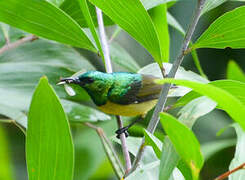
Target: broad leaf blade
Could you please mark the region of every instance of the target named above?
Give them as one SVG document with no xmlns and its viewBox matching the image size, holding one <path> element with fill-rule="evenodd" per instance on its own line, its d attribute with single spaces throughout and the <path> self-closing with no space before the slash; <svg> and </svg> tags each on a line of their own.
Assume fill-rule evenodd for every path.
<svg viewBox="0 0 245 180">
<path fill-rule="evenodd" d="M 194 134 L 194 133 L 172 116 L 166 113 L 161 113 L 160 116 L 160 120 L 163 127 L 170 139 L 179 155 L 190 169 L 191 169 L 192 173 L 193 179 L 198 179 L 199 173 L 203 165 L 203 157 L 200 150 L 200 145 Z"/>
<path fill-rule="evenodd" d="M 161 58 L 160 47 L 158 37 L 153 24 L 150 17 L 144 7 L 139 0 L 130 1 L 118 0 L 119 1 L 109 0 L 104 1 L 98 0 L 90 0 L 91 3 L 98 7 L 107 15 L 117 24 L 134 38 L 148 50 L 154 58 L 156 62 L 158 62 L 161 66 Z"/>
<path fill-rule="evenodd" d="M 76 21 L 81 27 L 88 27 L 88 25 L 85 17 L 80 8 L 78 0 L 66 0 L 61 4 L 60 8 Z M 96 26 L 98 26 L 96 12 L 94 6 L 89 3 L 88 4 L 89 10 L 92 18 L 95 25 Z M 114 23 L 108 16 L 104 15 L 103 16 L 104 24 L 107 25 L 113 25 Z"/>
<path fill-rule="evenodd" d="M 245 131 L 245 124 L 244 120 L 245 114 L 245 105 L 238 99 L 234 96 L 228 92 L 222 89 L 209 84 L 204 84 L 185 80 L 165 79 L 161 80 L 158 80 L 159 82 L 164 83 L 173 83 L 191 88 L 195 91 L 210 98 L 218 103 L 220 107 L 224 110 L 232 117 L 234 121 L 238 122 Z"/>
<path fill-rule="evenodd" d="M 103 60 L 105 61 L 104 59 L 104 55 L 101 45 L 98 34 L 97 34 L 93 20 L 90 13 L 89 8 L 87 1 L 88 0 L 76 0 L 78 1 L 82 12 L 84 16 L 92 34 L 98 49 L 99 49 L 100 55 L 101 55 Z"/>
<path fill-rule="evenodd" d="M 95 48 L 91 42 L 77 23 L 61 10 L 50 3 L 46 1 L 40 0 L 21 0 L 23 1 L 15 0 L 0 0 L 0 21 L 4 22 L 10 25 L 31 33 L 48 39 L 57 41 L 61 43 L 68 44 L 73 46 L 87 49 L 96 52 Z"/>
<path fill-rule="evenodd" d="M 209 84 L 222 89 L 228 92 L 234 96 L 238 99 L 245 105 L 245 93 L 244 95 L 245 87 L 245 83 L 239 82 L 240 81 L 228 80 L 216 80 L 218 81 L 213 81 L 209 83 Z M 194 91 L 192 91 L 190 92 L 184 96 L 180 98 L 174 106 L 175 108 L 178 107 L 183 106 L 190 102 L 192 100 L 201 96 L 200 94 Z M 219 108 L 221 108 L 220 106 Z"/>
<path fill-rule="evenodd" d="M 167 17 L 167 6 L 166 4 L 162 4 L 162 5 L 156 7 L 150 10 L 149 11 L 150 14 L 153 22 L 155 26 L 158 36 L 160 44 L 161 55 L 163 62 L 168 62 L 169 60 L 170 43 L 170 39 L 169 35 Z"/>
<path fill-rule="evenodd" d="M 200 48 L 220 48 L 222 49 L 227 47 L 234 48 L 245 48 L 245 40 L 244 42 L 245 35 L 245 31 L 243 30 L 245 25 L 245 6 L 241 6 L 241 7 L 235 9 L 227 13 L 226 13 L 213 22 L 209 27 L 201 36 L 195 43 L 191 48 L 193 49 Z"/>
<path fill-rule="evenodd" d="M 52 87 L 48 84 L 48 80 L 44 77 L 40 81 L 34 93 L 31 104 L 28 119 L 27 137 L 26 144 L 26 151 L 28 172 L 30 180 L 41 179 L 53 179 L 72 180 L 73 176 L 73 166 L 74 160 L 73 153 L 73 145 L 70 131 L 67 119 L 63 109 Z"/>
</svg>

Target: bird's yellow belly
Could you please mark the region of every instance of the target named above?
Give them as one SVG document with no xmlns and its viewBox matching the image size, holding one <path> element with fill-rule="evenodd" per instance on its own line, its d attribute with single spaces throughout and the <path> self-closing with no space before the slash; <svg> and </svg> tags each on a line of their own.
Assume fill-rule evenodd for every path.
<svg viewBox="0 0 245 180">
<path fill-rule="evenodd" d="M 157 101 L 158 100 L 150 100 L 152 101 L 148 101 L 136 104 L 122 105 L 113 103 L 109 101 L 104 105 L 98 107 L 100 110 L 108 114 L 116 115 L 127 116 L 133 116 L 144 115 L 156 105 Z"/>
</svg>

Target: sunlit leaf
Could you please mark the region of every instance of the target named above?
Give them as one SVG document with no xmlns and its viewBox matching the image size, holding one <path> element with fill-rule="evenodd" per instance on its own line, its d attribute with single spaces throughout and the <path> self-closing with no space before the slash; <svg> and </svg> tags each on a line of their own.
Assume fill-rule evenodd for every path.
<svg viewBox="0 0 245 180">
<path fill-rule="evenodd" d="M 224 90 L 228 92 L 234 96 L 238 99 L 245 105 L 245 94 L 243 93 L 245 90 L 245 83 L 239 82 L 240 81 L 226 80 L 216 80 L 218 81 L 213 81 L 208 84 L 215 86 Z M 194 91 L 191 91 L 191 92 L 182 97 L 178 100 L 176 104 L 174 104 L 174 107 L 178 107 L 183 106 L 190 102 L 192 100 L 196 98 L 201 96 L 201 95 Z M 217 106 L 220 108 L 222 107 Z"/>
<path fill-rule="evenodd" d="M 160 116 L 160 120 L 163 127 L 165 131 L 169 137 L 179 155 L 190 169 L 191 169 L 193 179 L 198 179 L 199 173 L 203 165 L 203 157 L 200 150 L 200 145 L 193 132 L 185 126 L 172 116 L 166 113 L 161 113 Z"/>
<path fill-rule="evenodd" d="M 156 62 L 158 62 L 161 66 L 161 61 L 162 61 L 161 57 L 160 48 L 158 37 L 151 19 L 146 10 L 139 0 L 129 1 L 120 0 L 116 2 L 113 0 L 108 0 L 104 1 L 98 0 L 89 0 L 91 3 L 98 7 L 107 15 L 117 24 L 134 38 L 148 50 L 154 58 Z"/>
<path fill-rule="evenodd" d="M 156 7 L 150 10 L 149 9 L 149 13 L 155 26 L 158 36 L 160 44 L 161 56 L 163 60 L 163 62 L 168 62 L 169 60 L 170 43 L 170 39 L 169 35 L 167 17 L 167 6 L 166 4 L 162 4 L 162 5 Z"/>
<path fill-rule="evenodd" d="M 61 104 L 52 87 L 48 83 L 47 78 L 43 77 L 40 81 L 33 95 L 28 117 L 28 124 L 26 142 L 26 152 L 29 180 L 42 179 L 55 179 L 72 180 L 73 176 L 73 162 L 74 164 L 73 146 L 70 129 L 68 123 L 66 116 Z"/>
<path fill-rule="evenodd" d="M 61 43 L 67 44 L 78 47 L 87 49 L 96 52 L 96 49 L 83 31 L 76 22 L 69 17 L 69 16 L 49 2 L 42 0 L 21 0 L 23 1 L 15 0 L 0 0 L 0 21 L 28 32 L 34 34 L 38 36 L 57 41 Z"/>
<path fill-rule="evenodd" d="M 241 6 L 241 7 L 235 9 L 231 11 L 226 13 L 213 22 L 209 27 L 193 45 L 191 48 L 193 49 L 202 48 L 220 48 L 222 49 L 227 47 L 234 48 L 245 48 L 245 40 L 244 42 L 245 36 L 244 26 L 245 24 L 245 6 Z"/>
<path fill-rule="evenodd" d="M 168 79 L 164 79 L 162 80 L 158 80 L 159 83 L 174 83 L 178 85 L 186 86 L 193 89 L 195 91 L 210 98 L 218 103 L 220 107 L 228 113 L 233 119 L 235 121 L 239 123 L 244 130 L 245 128 L 245 123 L 243 117 L 245 117 L 245 106 L 238 98 L 234 96 L 230 93 L 229 92 L 222 89 L 214 86 L 210 84 L 206 84 L 189 81 L 185 80 Z"/>
</svg>

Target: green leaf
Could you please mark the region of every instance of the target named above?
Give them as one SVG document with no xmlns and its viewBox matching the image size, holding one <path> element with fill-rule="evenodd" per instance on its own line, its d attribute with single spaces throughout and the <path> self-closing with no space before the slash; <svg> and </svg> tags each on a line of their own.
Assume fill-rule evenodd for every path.
<svg viewBox="0 0 245 180">
<path fill-rule="evenodd" d="M 222 49 L 227 47 L 234 48 L 245 48 L 245 31 L 243 31 L 245 24 L 245 6 L 241 6 L 241 7 L 235 9 L 227 13 L 226 13 L 213 22 L 209 27 L 201 36 L 191 48 L 193 49 L 202 48 L 220 48 Z"/>
<path fill-rule="evenodd" d="M 73 146 L 70 129 L 68 123 L 65 113 L 60 102 L 53 89 L 49 84 L 47 78 L 43 77 L 40 81 L 33 95 L 28 118 L 28 124 L 26 142 L 26 150 L 28 173 L 30 180 L 39 179 L 53 179 L 72 180 L 73 176 L 73 171 L 74 157 Z"/>
<path fill-rule="evenodd" d="M 209 83 L 209 84 L 222 89 L 228 92 L 234 96 L 238 99 L 245 105 L 245 96 L 243 92 L 245 91 L 245 83 L 239 82 L 240 81 L 226 80 L 216 80 L 218 81 L 213 81 Z M 186 105 L 186 104 L 192 100 L 201 96 L 201 95 L 194 91 L 191 91 L 191 92 L 180 98 L 174 106 L 174 108 Z M 218 107 L 221 108 L 223 107 Z"/>
<path fill-rule="evenodd" d="M 153 146 L 152 147 L 153 149 L 158 158 L 159 158 L 160 160 L 161 156 L 162 142 L 156 137 L 149 132 L 145 129 L 144 128 L 145 143 L 147 145 Z"/>
<path fill-rule="evenodd" d="M 190 169 L 192 173 L 193 179 L 198 179 L 199 173 L 203 165 L 203 157 L 200 150 L 200 145 L 194 134 L 194 133 L 172 116 L 166 113 L 161 113 L 160 116 L 160 120 L 163 127 L 165 131 L 169 137 L 179 155 Z"/>
<path fill-rule="evenodd" d="M 134 38 L 148 50 L 154 58 L 156 62 L 158 62 L 161 66 L 161 55 L 159 42 L 158 37 L 153 24 L 150 17 L 144 7 L 139 0 L 129 1 L 119 0 L 116 2 L 113 0 L 102 1 L 100 0 L 90 0 L 91 3 L 98 7 L 107 15 L 117 24 Z"/>
<path fill-rule="evenodd" d="M 78 0 L 66 0 L 61 4 L 60 9 L 61 9 L 65 12 L 71 17 L 82 27 L 88 27 L 88 24 L 84 15 L 80 8 Z M 88 6 L 91 16 L 91 17 L 95 26 L 98 26 L 96 12 L 94 6 L 89 3 L 88 2 Z M 108 16 L 104 15 L 103 16 L 104 25 L 113 25 L 114 23 Z"/>
<path fill-rule="evenodd" d="M 61 100 L 62 104 L 70 122 L 76 123 L 87 122 L 95 122 L 102 121 L 111 120 L 111 117 L 93 108 L 80 104 L 70 101 L 65 100 Z"/>
<path fill-rule="evenodd" d="M 245 83 L 245 75 L 241 68 L 238 65 L 235 61 L 229 61 L 227 69 L 227 78 L 230 79 L 240 81 Z"/>
<path fill-rule="evenodd" d="M 245 134 L 241 127 L 237 124 L 235 124 L 234 127 L 236 131 L 237 136 L 237 140 L 235 153 L 234 157 L 231 162 L 229 168 L 229 170 L 233 170 L 235 168 L 239 166 L 245 162 L 245 153 L 244 155 L 245 148 L 244 144 L 245 140 Z M 243 180 L 245 177 L 245 172 L 242 170 L 233 173 L 229 176 L 229 180 Z"/>
<path fill-rule="evenodd" d="M 162 5 L 156 7 L 150 10 L 149 9 L 149 13 L 155 26 L 158 36 L 160 44 L 161 55 L 163 62 L 168 62 L 169 60 L 170 43 L 170 39 L 168 30 L 167 13 L 167 6 L 166 4 L 162 4 Z"/>
<path fill-rule="evenodd" d="M 236 140 L 234 139 L 225 139 L 221 140 L 217 140 L 205 143 L 201 145 L 201 149 L 203 153 L 205 160 L 205 161 L 207 160 L 215 154 L 220 151 L 226 148 L 231 147 L 236 145 Z"/>
<path fill-rule="evenodd" d="M 237 98 L 231 94 L 229 92 L 222 89 L 214 86 L 210 84 L 204 84 L 185 80 L 165 79 L 161 80 L 158 80 L 159 83 L 174 83 L 178 85 L 186 86 L 193 89 L 195 91 L 210 98 L 218 103 L 220 107 L 224 110 L 232 117 L 234 121 L 238 122 L 245 131 L 245 123 L 243 117 L 245 117 L 245 105 Z"/>
<path fill-rule="evenodd" d="M 76 0 L 78 1 L 82 12 L 84 16 L 92 34 L 98 48 L 101 56 L 105 64 L 103 49 L 102 51 L 102 49 L 98 34 L 97 34 L 93 20 L 91 16 L 87 2 L 87 0 Z"/>
<path fill-rule="evenodd" d="M 140 68 L 140 66 L 138 64 L 128 52 L 122 47 L 118 44 L 118 43 L 114 42 L 110 44 L 110 53 L 112 61 L 114 64 L 118 65 L 127 71 L 131 72 L 135 72 L 136 73 Z"/>
<path fill-rule="evenodd" d="M 11 155 L 8 141 L 7 136 L 5 132 L 5 129 L 0 125 L 0 158 L 0 170 L 1 168 L 0 179 L 3 180 L 13 180 L 14 178 L 14 174 L 11 162 L 10 154 Z"/>
<path fill-rule="evenodd" d="M 62 43 L 71 45 L 77 47 L 84 48 L 96 52 L 95 48 L 91 42 L 77 23 L 61 10 L 50 3 L 46 1 L 40 0 L 21 0 L 23 1 L 15 0 L 2 0 L 0 3 L 0 21 L 4 22 L 10 25 L 31 33 L 36 35 L 42 37 Z"/>
</svg>

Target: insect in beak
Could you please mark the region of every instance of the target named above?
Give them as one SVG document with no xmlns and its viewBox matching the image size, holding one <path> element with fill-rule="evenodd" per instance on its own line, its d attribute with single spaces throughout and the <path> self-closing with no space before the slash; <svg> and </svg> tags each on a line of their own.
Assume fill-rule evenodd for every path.
<svg viewBox="0 0 245 180">
<path fill-rule="evenodd" d="M 57 83 L 57 85 L 61 85 L 73 83 L 75 79 L 71 77 L 67 78 L 63 78 L 59 80 L 61 81 Z"/>
</svg>

